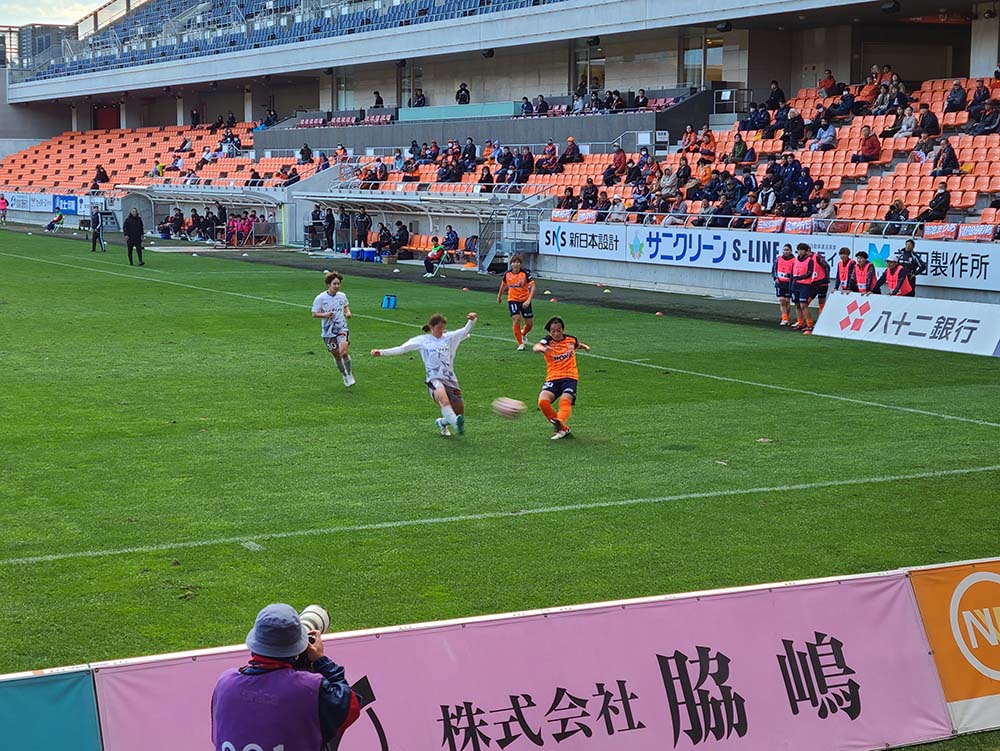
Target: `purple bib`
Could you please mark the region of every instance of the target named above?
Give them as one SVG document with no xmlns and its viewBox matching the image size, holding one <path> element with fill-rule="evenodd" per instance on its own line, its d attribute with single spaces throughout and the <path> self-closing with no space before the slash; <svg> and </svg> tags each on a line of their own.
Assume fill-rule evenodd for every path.
<svg viewBox="0 0 1000 751">
<path fill-rule="evenodd" d="M 324 746 L 319 715 L 319 688 L 323 678 L 320 674 L 281 669 L 254 675 L 244 675 L 235 669 L 229 669 L 219 678 L 212 700 L 212 737 L 215 751 L 243 751 L 247 748 L 264 751 L 318 751 Z"/>
</svg>

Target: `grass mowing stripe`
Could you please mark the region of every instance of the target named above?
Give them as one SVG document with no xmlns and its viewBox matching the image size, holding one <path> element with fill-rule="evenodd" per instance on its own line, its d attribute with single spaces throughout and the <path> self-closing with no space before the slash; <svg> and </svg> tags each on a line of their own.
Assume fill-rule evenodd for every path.
<svg viewBox="0 0 1000 751">
<path fill-rule="evenodd" d="M 920 409 L 876 402 L 849 397 L 742 379 L 654 364 L 637 360 L 624 359 L 598 354 L 580 352 L 581 356 L 695 377 L 759 388 L 832 400 L 883 409 L 994 428 L 1000 428 L 1000 423 Z M 310 309 L 309 305 L 260 296 L 199 286 L 163 279 L 152 279 L 136 275 L 109 271 L 8 253 L 0 253 L 0 255 L 25 260 L 51 264 L 81 270 L 185 288 L 200 291 L 283 305 L 303 309 Z M 363 314 L 355 314 L 360 318 L 414 328 L 419 325 L 396 320 Z M 509 338 L 477 333 L 474 337 L 504 342 L 510 342 Z"/>
<path fill-rule="evenodd" d="M 657 497 L 539 507 L 516 510 L 378 522 L 373 523 L 239 536 L 113 549 L 64 553 L 0 560 L 0 566 L 17 566 L 74 559 L 91 558 L 150 553 L 233 544 L 238 544 L 251 550 L 260 550 L 262 541 L 341 534 L 351 532 L 372 531 L 486 520 L 492 520 L 531 515 L 551 514 L 692 500 L 873 484 L 878 484 L 1000 471 L 1000 464 L 981 467 L 931 471 L 901 475 L 847 479 L 764 487 L 699 492 Z"/>
</svg>

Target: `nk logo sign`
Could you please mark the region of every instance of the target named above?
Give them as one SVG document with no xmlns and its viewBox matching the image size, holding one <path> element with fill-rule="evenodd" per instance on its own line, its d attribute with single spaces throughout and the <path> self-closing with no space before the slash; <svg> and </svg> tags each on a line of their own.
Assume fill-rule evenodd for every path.
<svg viewBox="0 0 1000 751">
<path fill-rule="evenodd" d="M 970 665 L 983 675 L 1000 682 L 1000 575 L 986 570 L 968 575 L 956 588 L 950 604 L 950 621 L 952 634 L 959 649 Z"/>
</svg>

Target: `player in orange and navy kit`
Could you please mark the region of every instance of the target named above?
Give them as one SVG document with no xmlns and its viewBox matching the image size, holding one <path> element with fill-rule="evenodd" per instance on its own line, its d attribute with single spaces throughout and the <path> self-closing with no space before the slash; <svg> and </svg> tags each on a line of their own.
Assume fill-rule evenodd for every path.
<svg viewBox="0 0 1000 751">
<path fill-rule="evenodd" d="M 513 255 L 510 260 L 510 270 L 504 274 L 498 294 L 498 303 L 502 303 L 502 294 L 507 290 L 509 311 L 512 318 L 512 325 L 518 351 L 524 351 L 526 338 L 533 326 L 533 315 L 531 304 L 535 291 L 535 282 L 529 273 L 522 268 L 522 260 L 520 255 Z"/>
<path fill-rule="evenodd" d="M 580 342 L 576 337 L 566 334 L 563 319 L 554 316 L 546 323 L 544 329 L 549 333 L 533 346 L 533 351 L 544 354 L 546 362 L 546 379 L 538 398 L 539 407 L 556 431 L 551 440 L 559 440 L 571 434 L 568 422 L 577 394 L 579 376 L 576 361 L 576 349 L 589 351 L 590 347 Z M 553 407 L 553 403 L 558 401 L 558 412 Z"/>
</svg>

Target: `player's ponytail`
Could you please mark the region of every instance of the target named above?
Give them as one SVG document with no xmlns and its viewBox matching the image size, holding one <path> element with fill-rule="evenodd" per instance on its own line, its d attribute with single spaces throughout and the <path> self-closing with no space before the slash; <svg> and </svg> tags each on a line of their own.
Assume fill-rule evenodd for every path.
<svg viewBox="0 0 1000 751">
<path fill-rule="evenodd" d="M 422 331 L 425 333 L 429 333 L 432 328 L 440 324 L 447 324 L 447 319 L 442 315 L 437 313 L 432 315 L 427 324 L 422 326 Z"/>
</svg>

